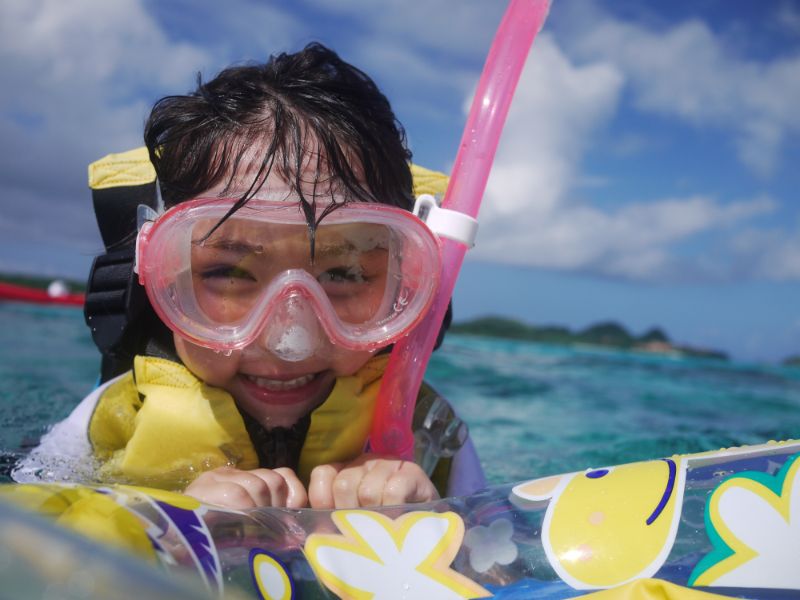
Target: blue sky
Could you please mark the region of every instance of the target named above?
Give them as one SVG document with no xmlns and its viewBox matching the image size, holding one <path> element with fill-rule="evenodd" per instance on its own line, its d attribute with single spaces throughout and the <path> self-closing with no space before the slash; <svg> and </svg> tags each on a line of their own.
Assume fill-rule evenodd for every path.
<svg viewBox="0 0 800 600">
<path fill-rule="evenodd" d="M 455 292 L 456 319 L 486 314 L 507 314 L 532 322 L 582 327 L 601 320 L 617 320 L 637 333 L 658 324 L 677 342 L 723 349 L 742 361 L 774 361 L 800 350 L 800 160 L 800 3 L 787 1 L 687 0 L 672 2 L 632 0 L 555 0 L 544 30 L 537 39 L 515 97 L 480 214 L 481 231 Z M 104 154 L 138 146 L 147 110 L 158 97 L 191 89 L 198 70 L 207 78 L 230 63 L 258 59 L 320 40 L 372 75 L 388 95 L 407 131 L 416 162 L 445 172 L 452 166 L 470 98 L 505 3 L 484 0 L 410 2 L 390 0 L 193 0 L 24 0 L 0 0 L 0 193 L 0 269 L 84 278 L 93 255 L 101 249 L 86 188 L 86 164 Z"/>
</svg>

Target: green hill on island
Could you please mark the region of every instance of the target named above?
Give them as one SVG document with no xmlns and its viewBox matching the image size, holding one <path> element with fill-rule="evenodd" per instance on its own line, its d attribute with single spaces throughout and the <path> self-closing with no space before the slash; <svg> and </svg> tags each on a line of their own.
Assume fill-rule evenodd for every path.
<svg viewBox="0 0 800 600">
<path fill-rule="evenodd" d="M 586 344 L 630 350 L 727 360 L 728 356 L 724 352 L 673 344 L 660 328 L 652 328 L 640 336 L 634 336 L 621 325 L 614 322 L 602 322 L 576 332 L 561 326 L 539 326 L 529 325 L 510 318 L 498 317 L 484 317 L 453 324 L 449 330 L 455 333 L 565 345 Z"/>
<path fill-rule="evenodd" d="M 791 355 L 783 360 L 781 364 L 784 366 L 795 367 L 800 368 L 800 355 Z"/>
</svg>

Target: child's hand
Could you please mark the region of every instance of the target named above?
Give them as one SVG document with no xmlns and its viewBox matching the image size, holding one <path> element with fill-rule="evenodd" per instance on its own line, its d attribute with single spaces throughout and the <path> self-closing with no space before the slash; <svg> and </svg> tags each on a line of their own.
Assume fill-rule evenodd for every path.
<svg viewBox="0 0 800 600">
<path fill-rule="evenodd" d="M 311 507 L 322 509 L 366 507 L 430 501 L 439 498 L 438 492 L 424 471 L 415 463 L 391 457 L 383 457 L 372 454 L 364 454 L 348 464 L 338 463 L 317 466 L 311 473 L 308 495 Z"/>
<path fill-rule="evenodd" d="M 302 508 L 307 506 L 308 502 L 306 490 L 294 472 L 288 468 L 279 468 L 272 470 L 263 468 L 247 471 L 240 470 L 232 467 L 222 467 L 211 471 L 204 472 L 187 487 L 184 493 L 206 503 L 234 509 L 240 509 L 269 506 L 275 507 Z"/>
</svg>

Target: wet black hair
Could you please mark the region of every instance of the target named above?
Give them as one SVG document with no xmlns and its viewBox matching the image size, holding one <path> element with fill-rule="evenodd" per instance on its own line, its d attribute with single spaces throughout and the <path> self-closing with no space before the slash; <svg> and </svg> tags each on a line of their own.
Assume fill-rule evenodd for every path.
<svg viewBox="0 0 800 600">
<path fill-rule="evenodd" d="M 326 213 L 347 201 L 381 202 L 410 210 L 413 203 L 410 158 L 404 129 L 397 120 L 388 101 L 370 77 L 321 44 L 313 42 L 297 53 L 272 55 L 266 63 L 229 67 L 205 84 L 199 75 L 197 89 L 189 94 L 165 97 L 156 103 L 145 126 L 145 142 L 160 183 L 166 207 L 195 197 L 215 185 L 229 186 L 248 169 L 256 172 L 246 192 L 238 197 L 228 216 L 245 204 L 262 187 L 270 173 L 278 173 L 298 199 L 312 233 Z M 317 184 L 337 195 L 320 215 L 316 214 Z M 309 198 L 309 181 L 300 181 L 304 166 L 316 172 Z M 253 147 L 265 149 L 256 155 L 247 154 Z"/>
</svg>

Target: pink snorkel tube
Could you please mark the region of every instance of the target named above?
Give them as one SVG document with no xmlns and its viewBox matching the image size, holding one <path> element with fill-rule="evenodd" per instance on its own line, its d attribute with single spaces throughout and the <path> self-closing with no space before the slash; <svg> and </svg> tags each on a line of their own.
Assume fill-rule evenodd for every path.
<svg viewBox="0 0 800 600">
<path fill-rule="evenodd" d="M 549 7 L 549 0 L 512 0 L 503 18 L 490 49 L 468 117 L 442 208 L 457 211 L 476 219 L 499 139 L 514 92 L 532 42 L 544 23 Z M 412 461 L 414 457 L 414 438 L 411 427 L 416 398 L 451 296 L 467 247 L 462 243 L 442 238 L 442 274 L 436 298 L 428 314 L 410 334 L 396 343 L 384 375 L 375 411 L 370 438 L 370 447 L 373 452 L 398 456 Z"/>
</svg>

